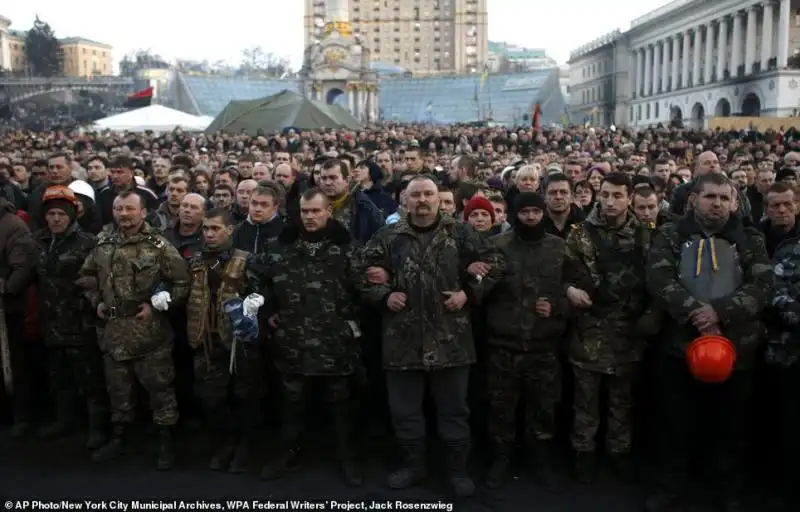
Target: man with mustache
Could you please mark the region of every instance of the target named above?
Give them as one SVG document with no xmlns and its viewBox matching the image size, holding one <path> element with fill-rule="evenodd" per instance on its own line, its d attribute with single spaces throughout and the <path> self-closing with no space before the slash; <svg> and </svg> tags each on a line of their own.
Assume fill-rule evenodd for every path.
<svg viewBox="0 0 800 512">
<path fill-rule="evenodd" d="M 417 176 L 410 180 L 407 189 L 407 216 L 379 231 L 365 247 L 362 262 L 366 279 L 362 290 L 367 301 L 382 308 L 383 356 L 392 422 L 403 460 L 402 467 L 388 476 L 387 485 L 394 489 L 405 489 L 420 482 L 427 474 L 424 460 L 426 429 L 422 405 L 427 391 L 431 392 L 435 404 L 439 434 L 446 448 L 447 468 L 450 483 L 458 497 L 473 495 L 475 486 L 467 471 L 467 462 L 470 450 L 469 409 L 467 405 L 467 392 L 470 367 L 476 360 L 469 304 L 477 304 L 484 288 L 478 283 L 491 281 L 502 264 L 500 255 L 470 227 L 459 220 L 439 214 L 439 188 L 429 176 Z M 384 275 L 378 280 L 371 276 L 376 268 Z"/>
</svg>

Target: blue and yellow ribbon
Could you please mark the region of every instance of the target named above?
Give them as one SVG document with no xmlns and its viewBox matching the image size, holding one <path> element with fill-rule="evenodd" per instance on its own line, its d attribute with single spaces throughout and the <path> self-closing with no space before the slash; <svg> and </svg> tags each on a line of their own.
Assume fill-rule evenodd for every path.
<svg viewBox="0 0 800 512">
<path fill-rule="evenodd" d="M 719 269 L 717 256 L 715 243 L 715 239 L 712 237 L 708 239 L 701 239 L 698 246 L 696 262 L 695 277 L 699 277 L 702 271 L 702 267 L 705 248 L 707 241 L 710 248 L 713 272 L 718 272 Z"/>
</svg>

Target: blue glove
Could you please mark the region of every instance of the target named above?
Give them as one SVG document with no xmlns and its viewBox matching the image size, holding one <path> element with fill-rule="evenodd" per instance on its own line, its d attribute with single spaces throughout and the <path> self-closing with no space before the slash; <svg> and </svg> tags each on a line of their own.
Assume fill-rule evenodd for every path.
<svg viewBox="0 0 800 512">
<path fill-rule="evenodd" d="M 258 318 L 245 315 L 244 311 L 243 300 L 240 298 L 231 299 L 224 303 L 223 307 L 231 322 L 234 338 L 238 341 L 245 343 L 254 343 L 258 342 L 259 330 Z"/>
</svg>

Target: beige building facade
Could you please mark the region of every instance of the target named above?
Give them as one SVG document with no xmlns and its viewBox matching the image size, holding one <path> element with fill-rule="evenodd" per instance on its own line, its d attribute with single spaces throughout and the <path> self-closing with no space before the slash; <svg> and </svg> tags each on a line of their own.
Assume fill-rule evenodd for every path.
<svg viewBox="0 0 800 512">
<path fill-rule="evenodd" d="M 63 59 L 63 75 L 69 77 L 113 76 L 113 48 L 109 45 L 84 38 L 76 37 L 68 37 L 60 40 Z M 27 66 L 25 47 L 26 33 L 11 29 L 11 20 L 0 15 L 0 68 L 8 70 L 14 73 L 25 73 Z"/>
<path fill-rule="evenodd" d="M 486 65 L 489 57 L 487 0 L 305 0 L 304 30 L 306 47 L 321 39 L 329 10 L 328 3 L 336 3 L 337 11 L 346 12 L 352 30 L 364 48 L 369 50 L 371 60 L 402 67 L 416 75 L 426 75 L 481 72 Z"/>
</svg>

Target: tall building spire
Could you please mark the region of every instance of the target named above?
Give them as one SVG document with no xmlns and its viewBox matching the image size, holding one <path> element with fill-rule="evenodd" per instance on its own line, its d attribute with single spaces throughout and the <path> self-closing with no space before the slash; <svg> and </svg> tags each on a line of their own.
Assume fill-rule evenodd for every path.
<svg viewBox="0 0 800 512">
<path fill-rule="evenodd" d="M 325 34 L 329 35 L 334 31 L 338 32 L 341 36 L 352 37 L 352 28 L 349 19 L 349 0 L 326 0 L 326 17 Z"/>
<path fill-rule="evenodd" d="M 349 23 L 349 0 L 326 0 L 326 23 Z"/>
</svg>

